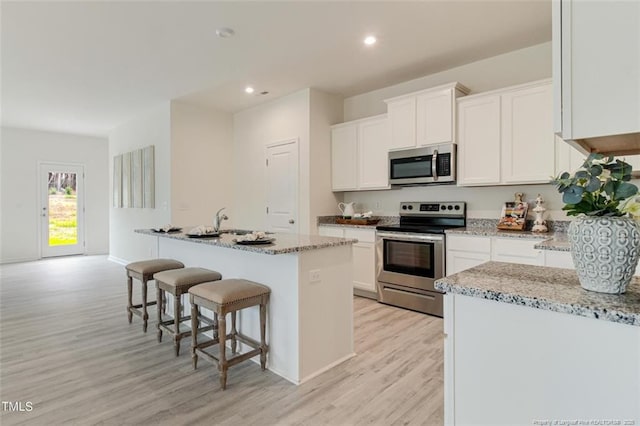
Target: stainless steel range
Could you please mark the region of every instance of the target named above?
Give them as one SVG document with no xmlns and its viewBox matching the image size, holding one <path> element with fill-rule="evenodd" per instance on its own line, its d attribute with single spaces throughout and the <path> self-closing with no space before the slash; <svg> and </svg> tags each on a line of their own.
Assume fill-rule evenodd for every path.
<svg viewBox="0 0 640 426">
<path fill-rule="evenodd" d="M 380 302 L 442 317 L 443 313 L 443 294 L 434 289 L 434 281 L 445 276 L 445 229 L 466 226 L 466 202 L 402 202 L 400 206 L 400 221 L 399 225 L 378 226 L 376 234 L 376 266 L 378 298 Z"/>
</svg>

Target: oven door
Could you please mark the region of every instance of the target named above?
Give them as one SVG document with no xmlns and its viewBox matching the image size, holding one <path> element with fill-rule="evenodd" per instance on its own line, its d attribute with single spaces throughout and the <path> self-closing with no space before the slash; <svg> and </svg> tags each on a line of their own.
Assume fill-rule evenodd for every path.
<svg viewBox="0 0 640 426">
<path fill-rule="evenodd" d="M 378 232 L 376 244 L 377 256 L 377 280 L 379 284 L 392 284 L 413 289 L 436 291 L 434 287 L 434 281 L 444 276 L 444 235 Z"/>
</svg>

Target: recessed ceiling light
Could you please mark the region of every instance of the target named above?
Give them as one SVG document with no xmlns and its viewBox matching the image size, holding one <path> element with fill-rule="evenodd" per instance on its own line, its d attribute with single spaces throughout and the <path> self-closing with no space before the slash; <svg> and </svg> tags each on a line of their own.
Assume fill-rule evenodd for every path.
<svg viewBox="0 0 640 426">
<path fill-rule="evenodd" d="M 250 86 L 248 86 L 245 88 L 245 92 L 249 94 L 253 93 L 254 92 L 254 88 Z"/>
<path fill-rule="evenodd" d="M 224 27 L 222 28 L 216 29 L 216 35 L 219 37 L 223 38 L 227 38 L 232 37 L 235 33 L 233 29 Z"/>
<path fill-rule="evenodd" d="M 364 40 L 364 44 L 368 45 L 372 45 L 376 43 L 377 40 L 375 36 L 369 35 L 371 36 L 367 36 Z"/>
</svg>

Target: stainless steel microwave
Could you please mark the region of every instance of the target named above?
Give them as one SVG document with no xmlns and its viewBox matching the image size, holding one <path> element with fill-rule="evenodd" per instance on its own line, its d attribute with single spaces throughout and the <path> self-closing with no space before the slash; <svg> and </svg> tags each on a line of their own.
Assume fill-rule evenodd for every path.
<svg viewBox="0 0 640 426">
<path fill-rule="evenodd" d="M 456 144 L 451 143 L 426 146 L 420 148 L 389 152 L 389 179 L 391 185 L 415 185 L 438 184 L 446 184 L 455 183 L 456 179 Z"/>
</svg>

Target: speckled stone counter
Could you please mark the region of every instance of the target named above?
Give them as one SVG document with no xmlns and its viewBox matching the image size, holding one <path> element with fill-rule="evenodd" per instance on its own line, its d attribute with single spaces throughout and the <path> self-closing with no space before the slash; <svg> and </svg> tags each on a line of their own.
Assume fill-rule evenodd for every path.
<svg viewBox="0 0 640 426">
<path fill-rule="evenodd" d="M 640 326 L 640 278 L 634 277 L 625 294 L 621 295 L 613 295 L 591 292 L 581 288 L 575 271 L 566 269 L 497 262 L 489 262 L 435 281 L 435 288 L 444 292 L 464 295 L 551 311 L 637 326 Z"/>
<path fill-rule="evenodd" d="M 135 232 L 160 237 L 185 241 L 192 243 L 223 247 L 227 248 L 271 255 L 274 255 L 320 249 L 330 247 L 346 245 L 350 245 L 358 241 L 353 239 L 295 234 L 288 234 L 280 233 L 268 234 L 268 237 L 274 239 L 273 243 L 261 245 L 243 245 L 235 243 L 233 240 L 239 237 L 237 235 L 224 233 L 217 237 L 195 238 L 190 237 L 183 232 L 191 227 L 185 227 L 182 232 L 166 233 L 153 231 L 149 229 L 141 229 L 135 230 Z"/>
<path fill-rule="evenodd" d="M 467 219 L 467 226 L 463 228 L 450 229 L 445 232 L 448 234 L 473 235 L 478 236 L 501 237 L 512 238 L 537 239 L 551 239 L 557 234 L 565 235 L 569 221 L 547 221 L 549 232 L 545 233 L 535 233 L 530 231 L 505 231 L 497 229 L 498 220 L 492 219 Z M 531 229 L 532 225 L 532 221 L 527 221 L 527 225 L 526 229 Z"/>
<path fill-rule="evenodd" d="M 570 246 L 567 235 L 563 233 L 556 233 L 552 238 L 538 243 L 533 247 L 536 249 L 552 251 L 560 251 L 569 252 L 571 251 Z"/>
<path fill-rule="evenodd" d="M 356 228 L 375 229 L 376 226 L 381 225 L 388 225 L 395 224 L 399 223 L 399 216 L 373 216 L 372 219 L 379 219 L 378 223 L 374 225 L 364 225 L 344 224 L 340 224 L 336 223 L 336 219 L 341 218 L 341 216 L 318 216 L 317 220 L 318 226 L 324 226 L 344 228 Z"/>
</svg>

